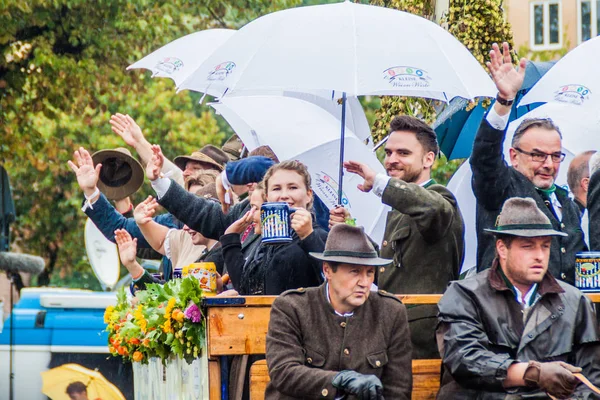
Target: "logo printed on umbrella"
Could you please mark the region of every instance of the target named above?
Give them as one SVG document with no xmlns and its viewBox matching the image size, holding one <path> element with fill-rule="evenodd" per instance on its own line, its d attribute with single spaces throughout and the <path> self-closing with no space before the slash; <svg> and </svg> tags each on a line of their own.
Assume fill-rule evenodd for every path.
<svg viewBox="0 0 600 400">
<path fill-rule="evenodd" d="M 418 88 L 429 87 L 430 85 L 431 78 L 425 70 L 419 68 L 404 66 L 395 66 L 387 69 L 383 71 L 383 78 L 389 82 L 394 87 L 411 88 L 409 87 Z"/>
<path fill-rule="evenodd" d="M 183 61 L 178 58 L 172 57 L 166 57 L 157 63 L 155 67 L 157 69 L 168 74 L 172 74 L 176 72 L 182 68 L 184 64 Z"/>
<path fill-rule="evenodd" d="M 587 100 L 589 100 L 591 94 L 591 90 L 583 85 L 575 84 L 568 84 L 560 87 L 555 93 L 554 99 L 557 101 L 579 105 L 583 104 Z"/>
<path fill-rule="evenodd" d="M 314 189 L 318 192 L 320 197 L 325 203 L 333 206 L 334 205 L 338 204 L 338 185 L 337 181 L 327 174 L 323 171 L 315 174 L 316 179 L 314 180 L 313 185 Z M 342 203 L 341 205 L 347 208 L 351 207 L 350 203 L 348 198 L 344 192 L 342 192 Z"/>
<path fill-rule="evenodd" d="M 207 79 L 213 81 L 221 81 L 226 79 L 228 75 L 232 72 L 236 65 L 233 61 L 226 61 L 228 62 L 223 62 L 215 66 L 213 70 L 209 73 Z"/>
</svg>

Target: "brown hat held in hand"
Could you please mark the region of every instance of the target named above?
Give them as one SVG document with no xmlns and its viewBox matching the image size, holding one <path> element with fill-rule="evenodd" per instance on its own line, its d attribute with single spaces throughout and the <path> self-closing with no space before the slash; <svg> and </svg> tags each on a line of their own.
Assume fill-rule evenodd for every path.
<svg viewBox="0 0 600 400">
<path fill-rule="evenodd" d="M 98 186 L 99 190 L 110 200 L 120 200 L 125 198 L 136 192 L 140 188 L 143 183 L 144 177 L 144 170 L 139 162 L 131 155 L 130 151 L 125 148 L 117 148 L 113 149 L 101 150 L 93 154 L 92 158 L 94 165 L 102 164 L 99 177 Z"/>
</svg>

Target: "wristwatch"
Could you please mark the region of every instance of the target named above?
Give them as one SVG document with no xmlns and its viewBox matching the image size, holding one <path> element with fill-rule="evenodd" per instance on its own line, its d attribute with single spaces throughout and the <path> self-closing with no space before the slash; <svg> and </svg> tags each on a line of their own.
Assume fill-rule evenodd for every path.
<svg viewBox="0 0 600 400">
<path fill-rule="evenodd" d="M 512 106 L 513 102 L 514 104 L 514 99 L 507 100 L 500 96 L 499 92 L 496 97 L 496 101 L 500 104 L 504 106 Z"/>
</svg>

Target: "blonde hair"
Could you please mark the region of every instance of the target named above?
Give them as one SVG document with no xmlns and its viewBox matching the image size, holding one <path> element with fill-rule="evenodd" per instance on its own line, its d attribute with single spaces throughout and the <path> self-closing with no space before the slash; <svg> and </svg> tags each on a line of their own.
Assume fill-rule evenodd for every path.
<svg viewBox="0 0 600 400">
<path fill-rule="evenodd" d="M 268 169 L 260 185 L 264 188 L 263 197 L 266 201 L 269 190 L 269 184 L 268 182 L 275 172 L 282 170 L 292 171 L 295 172 L 302 177 L 307 191 L 312 191 L 311 184 L 311 177 L 306 166 L 299 161 L 295 160 L 288 160 L 272 166 Z M 311 199 L 307 207 L 308 209 L 312 209 L 314 199 L 311 193 Z"/>
</svg>

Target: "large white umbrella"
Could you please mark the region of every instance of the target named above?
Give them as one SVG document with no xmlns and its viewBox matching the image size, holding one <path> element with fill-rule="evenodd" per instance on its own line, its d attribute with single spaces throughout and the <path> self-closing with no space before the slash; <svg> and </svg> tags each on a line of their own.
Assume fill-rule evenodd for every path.
<svg viewBox="0 0 600 400">
<path fill-rule="evenodd" d="M 228 122 L 250 150 L 265 144 L 269 145 L 281 160 L 296 159 L 306 164 L 311 174 L 313 190 L 330 209 L 338 203 L 338 173 L 339 163 L 338 159 L 340 142 L 339 131 L 340 120 L 322 108 L 310 102 L 290 97 L 266 96 L 245 96 L 243 97 L 224 97 L 220 103 L 211 104 Z M 364 226 L 367 233 L 377 242 L 381 241 L 388 208 L 376 197 L 371 194 L 361 192 L 356 187 L 363 179 L 353 173 L 344 177 L 344 186 L 341 204 L 345 206 L 357 220 L 357 224 Z M 384 168 L 370 149 L 363 144 L 353 133 L 347 130 L 345 148 L 349 158 L 368 164 L 379 173 L 385 173 Z"/>
<path fill-rule="evenodd" d="M 218 48 L 229 39 L 237 31 L 230 29 L 209 29 L 190 34 L 175 40 L 165 45 L 131 65 L 127 67 L 127 70 L 138 69 L 146 69 L 151 71 L 154 77 L 171 78 L 177 87 L 193 72 Z M 208 92 L 208 94 L 214 95 L 215 93 Z"/>
<path fill-rule="evenodd" d="M 447 101 L 457 96 L 471 99 L 478 96 L 495 96 L 496 88 L 487 74 L 468 50 L 452 35 L 431 21 L 411 14 L 387 8 L 358 4 L 347 1 L 342 3 L 294 8 L 273 13 L 257 19 L 246 25 L 221 46 L 191 75 L 181 84 L 180 89 L 188 89 L 206 93 L 219 92 L 239 95 L 254 94 L 258 91 L 271 91 L 275 93 L 282 91 L 308 92 L 335 100 L 336 92 L 341 94 L 342 106 L 338 181 L 342 182 L 346 120 L 346 96 L 373 95 L 399 95 L 423 97 Z M 342 196 L 340 184 L 339 201 Z"/>
<path fill-rule="evenodd" d="M 359 4 L 347 1 L 342 3 L 293 8 L 266 15 L 247 24 L 214 52 L 179 88 L 203 92 L 212 91 L 228 92 L 232 90 L 238 93 L 259 90 L 281 90 L 322 92 L 324 96 L 331 97 L 331 91 L 344 92 L 349 96 L 370 95 L 401 95 L 431 98 L 446 101 L 458 96 L 470 99 L 479 96 L 495 96 L 496 89 L 488 75 L 468 50 L 453 36 L 435 23 L 415 15 L 388 8 Z"/>
<path fill-rule="evenodd" d="M 600 115 L 590 106 L 580 107 L 568 104 L 548 103 L 537 108 L 509 124 L 504 145 L 504 159 L 510 166 L 509 152 L 510 144 L 515 131 L 519 124 L 526 118 L 551 118 L 561 131 L 563 136 L 562 143 L 563 151 L 567 156 L 562 163 L 556 181 L 557 185 L 567 187 L 567 172 L 569 164 L 576 155 L 587 150 L 595 150 L 600 148 Z M 456 197 L 465 222 L 465 259 L 463 264 L 462 273 L 476 265 L 476 254 L 477 244 L 475 223 L 476 219 L 476 200 L 471 187 L 472 172 L 467 160 L 457 171 L 448 183 L 448 188 Z"/>
<path fill-rule="evenodd" d="M 600 75 L 597 70 L 600 62 L 600 37 L 596 37 L 581 44 L 562 58 L 540 79 L 522 99 L 519 104 L 521 106 L 534 103 L 547 102 L 559 102 L 580 105 L 589 102 L 600 104 Z"/>
</svg>

